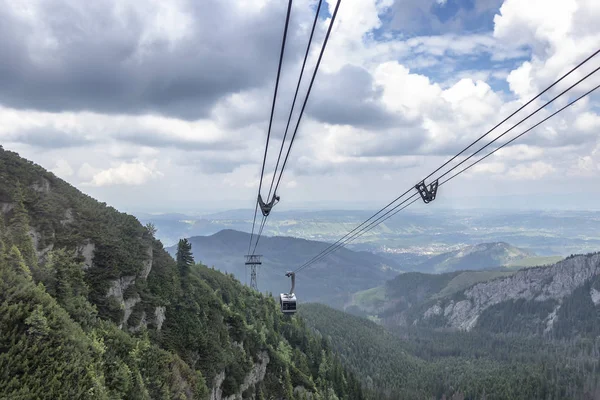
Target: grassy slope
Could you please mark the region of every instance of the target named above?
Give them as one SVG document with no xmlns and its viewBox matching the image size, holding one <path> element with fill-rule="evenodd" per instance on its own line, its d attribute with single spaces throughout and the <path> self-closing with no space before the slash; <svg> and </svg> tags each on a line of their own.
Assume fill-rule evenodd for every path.
<svg viewBox="0 0 600 400">
<path fill-rule="evenodd" d="M 564 258 L 560 256 L 536 256 L 534 257 L 528 257 L 520 260 L 516 260 L 504 266 L 510 268 L 533 267 L 538 266 L 555 264 Z"/>
<path fill-rule="evenodd" d="M 516 270 L 514 271 L 464 271 L 455 277 L 439 292 L 431 297 L 435 298 L 444 297 L 465 289 L 477 283 L 493 279 L 499 277 L 508 276 L 514 274 Z"/>
</svg>

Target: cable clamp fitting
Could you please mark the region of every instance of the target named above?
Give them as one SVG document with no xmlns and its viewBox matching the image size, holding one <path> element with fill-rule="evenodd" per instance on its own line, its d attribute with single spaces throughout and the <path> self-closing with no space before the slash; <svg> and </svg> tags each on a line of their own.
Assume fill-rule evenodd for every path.
<svg viewBox="0 0 600 400">
<path fill-rule="evenodd" d="M 259 192 L 258 198 L 258 202 L 262 213 L 264 217 L 268 216 L 274 206 L 275 205 L 279 202 L 280 198 L 280 197 L 273 193 L 273 197 L 269 203 L 265 203 L 262 198 L 261 194 Z"/>
<path fill-rule="evenodd" d="M 424 183 L 424 180 L 414 186 L 418 191 L 422 199 L 426 204 L 434 200 L 435 200 L 438 186 L 438 180 L 436 180 L 428 186 Z"/>
</svg>

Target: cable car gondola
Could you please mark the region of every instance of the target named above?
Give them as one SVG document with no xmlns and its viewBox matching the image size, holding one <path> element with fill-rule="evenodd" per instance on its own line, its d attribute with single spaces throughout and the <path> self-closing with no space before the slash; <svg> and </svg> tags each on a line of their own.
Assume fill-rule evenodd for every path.
<svg viewBox="0 0 600 400">
<path fill-rule="evenodd" d="M 281 311 L 285 314 L 294 314 L 296 311 L 297 302 L 296 297 L 294 293 L 295 279 L 295 273 L 290 271 L 291 272 L 286 273 L 286 276 L 290 277 L 292 282 L 290 293 L 280 293 L 280 303 Z"/>
</svg>

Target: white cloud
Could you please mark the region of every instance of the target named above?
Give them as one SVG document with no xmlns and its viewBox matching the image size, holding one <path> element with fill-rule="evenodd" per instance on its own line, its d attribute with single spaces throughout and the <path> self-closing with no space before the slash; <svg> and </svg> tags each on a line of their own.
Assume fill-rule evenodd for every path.
<svg viewBox="0 0 600 400">
<path fill-rule="evenodd" d="M 484 162 L 475 165 L 467 171 L 473 174 L 500 174 L 506 171 L 506 165 L 501 162 Z"/>
<path fill-rule="evenodd" d="M 505 147 L 499 150 L 495 154 L 495 156 L 501 159 L 505 160 L 509 160 L 524 161 L 537 159 L 542 157 L 544 153 L 543 149 L 538 147 L 521 144 Z"/>
<path fill-rule="evenodd" d="M 118 166 L 103 170 L 95 174 L 92 179 L 88 184 L 97 187 L 119 185 L 128 185 L 137 186 L 145 183 L 152 179 L 163 176 L 163 173 L 155 169 L 154 163 L 147 165 L 142 162 L 136 162 L 134 163 L 122 163 Z"/>
<path fill-rule="evenodd" d="M 536 162 L 525 164 L 519 164 L 510 169 L 508 173 L 508 176 L 518 180 L 531 180 L 538 179 L 542 178 L 556 170 L 551 164 L 541 161 L 536 161 Z"/>
<path fill-rule="evenodd" d="M 505 0 L 492 33 L 404 36 L 402 32 L 389 32 L 382 18 L 393 0 L 344 0 L 314 86 L 318 89 L 338 80 L 341 109 L 352 100 L 360 105 L 351 116 L 362 118 L 360 113 L 373 106 L 372 123 L 330 118 L 335 100 L 313 90 L 280 190 L 293 190 L 298 199 L 357 197 L 369 198 L 371 192 L 383 197 L 396 195 L 403 183 L 412 184 L 498 122 L 588 54 L 600 43 L 600 2 L 592 0 L 539 1 Z M 0 141 L 28 150 L 22 153 L 62 174 L 87 183 L 89 191 L 120 184 L 119 193 L 130 193 L 126 185 L 157 188 L 156 201 L 168 202 L 165 187 L 178 186 L 189 188 L 189 199 L 227 198 L 247 206 L 254 198 L 261 166 L 273 88 L 274 60 L 270 81 L 227 93 L 217 101 L 207 114 L 196 121 L 146 113 L 110 113 L 77 111 L 47 112 L 13 108 L 0 104 Z M 563 168 L 579 169 L 596 181 L 598 160 L 591 152 L 598 144 L 599 117 L 591 101 L 582 103 L 550 121 L 469 171 L 471 179 L 491 185 L 508 185 L 515 180 L 558 179 Z M 185 10 L 196 3 L 182 0 L 166 4 L 154 1 L 146 15 L 138 5 L 136 13 L 147 18 L 134 59 L 157 43 L 168 46 L 190 38 L 190 21 Z M 274 166 L 286 112 L 291 102 L 299 60 L 290 60 L 284 69 L 265 177 Z M 293 5 L 303 36 L 290 36 L 290 42 L 304 46 L 311 20 L 308 4 L 315 5 L 313 0 L 302 0 Z M 271 0 L 230 2 L 236 19 L 246 13 L 258 16 L 274 4 Z M 337 79 L 350 66 L 362 72 L 364 91 L 355 90 L 358 81 Z M 50 52 L 56 38 L 49 34 L 44 40 L 28 48 L 35 55 Z M 321 43 L 328 21 L 320 21 L 315 43 Z M 25 26 L 34 26 L 44 15 L 34 15 Z M 321 116 L 310 112 L 310 104 L 320 104 Z M 380 115 L 393 122 L 376 127 Z M 228 22 L 225 16 L 215 15 L 215 24 Z M 320 48 L 316 44 L 310 57 L 313 64 Z M 439 67 L 444 73 L 430 73 L 426 66 Z M 492 58 L 491 62 L 480 69 L 479 59 Z M 510 93 L 497 89 L 505 79 Z M 184 87 L 182 101 L 195 87 Z M 527 57 L 527 61 L 513 64 L 510 59 Z M 371 185 L 369 192 L 358 188 L 360 184 Z M 114 196 L 116 206 L 126 196 Z M 190 187 L 187 180 L 192 174 L 195 183 Z M 328 1 L 331 13 L 336 1 Z M 44 38 L 44 32 L 37 32 L 35 38 Z M 509 127 L 508 123 L 488 138 Z M 236 58 L 220 62 L 241 62 Z M 277 45 L 270 50 L 277 56 Z M 333 191 L 334 184 L 343 186 Z"/>
<path fill-rule="evenodd" d="M 74 172 L 68 161 L 67 161 L 63 159 L 59 159 L 56 163 L 55 167 L 52 169 L 50 171 L 59 177 L 64 179 L 70 177 L 74 174 Z"/>
<path fill-rule="evenodd" d="M 77 174 L 80 179 L 84 181 L 88 181 L 92 179 L 97 172 L 98 174 L 98 169 L 95 168 L 86 162 L 81 165 L 79 169 Z"/>
<path fill-rule="evenodd" d="M 590 112 L 584 112 L 578 115 L 575 123 L 575 127 L 581 131 L 597 133 L 600 128 L 600 116 L 594 113 Z"/>
<path fill-rule="evenodd" d="M 578 168 L 581 172 L 589 172 L 597 170 L 600 170 L 600 163 L 596 164 L 595 160 L 590 156 L 583 156 L 585 157 L 580 157 L 577 164 Z"/>
<path fill-rule="evenodd" d="M 531 97 L 597 49 L 597 45 L 600 40 L 600 25 L 590 21 L 600 19 L 600 2 L 592 0 L 533 0 L 529 1 L 505 0 L 494 20 L 495 24 L 494 35 L 500 42 L 526 45 L 533 49 L 533 57 L 509 74 L 508 81 L 512 91 L 522 99 Z M 596 65 L 589 65 L 565 81 L 561 87 L 566 87 L 593 69 Z M 591 82 L 583 87 L 593 87 Z"/>
</svg>

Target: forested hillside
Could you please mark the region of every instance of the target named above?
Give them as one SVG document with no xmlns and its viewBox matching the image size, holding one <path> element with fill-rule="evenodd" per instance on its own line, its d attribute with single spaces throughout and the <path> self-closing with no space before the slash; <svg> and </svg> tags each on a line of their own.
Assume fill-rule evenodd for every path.
<svg viewBox="0 0 600 400">
<path fill-rule="evenodd" d="M 336 359 L 327 341 L 311 334 L 300 319 L 282 316 L 275 301 L 243 286 L 231 276 L 195 263 L 188 246 L 182 245 L 177 263 L 154 237 L 153 226 L 144 227 L 136 219 L 97 202 L 38 166 L 0 148 L 0 376 L 0 399 L 225 399 L 305 399 L 362 399 L 363 393 L 358 382 Z"/>
<path fill-rule="evenodd" d="M 580 340 L 573 338 L 566 340 L 543 340 L 512 335 L 501 335 L 482 332 L 439 332 L 430 329 L 404 328 L 391 332 L 372 322 L 319 304 L 303 305 L 300 313 L 308 325 L 333 341 L 335 348 L 340 354 L 345 365 L 357 372 L 365 385 L 375 391 L 378 399 L 543 399 L 571 399 L 584 400 L 600 398 L 600 338 Z"/>
</svg>

